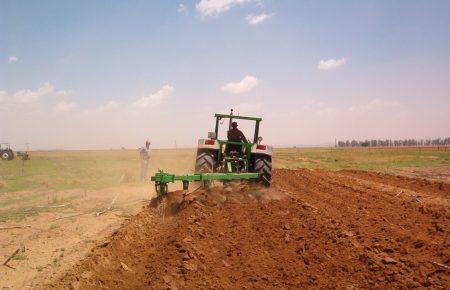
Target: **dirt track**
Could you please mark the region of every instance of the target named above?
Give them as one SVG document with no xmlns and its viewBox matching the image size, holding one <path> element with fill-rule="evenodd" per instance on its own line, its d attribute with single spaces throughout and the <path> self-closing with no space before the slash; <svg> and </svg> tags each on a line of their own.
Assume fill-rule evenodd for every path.
<svg viewBox="0 0 450 290">
<path fill-rule="evenodd" d="M 147 208 L 126 222 L 124 226 L 103 243 L 94 248 L 89 256 L 51 285 L 55 288 L 96 289 L 103 288 L 142 289 L 268 289 L 335 288 L 339 289 L 376 288 L 400 288 L 427 287 L 448 289 L 450 284 L 450 255 L 449 231 L 450 227 L 449 184 L 382 174 L 350 171 L 275 170 L 273 187 L 269 190 L 239 186 L 233 190 L 219 188 L 206 195 L 199 191 L 194 199 L 176 215 L 162 220 L 155 210 Z"/>
</svg>

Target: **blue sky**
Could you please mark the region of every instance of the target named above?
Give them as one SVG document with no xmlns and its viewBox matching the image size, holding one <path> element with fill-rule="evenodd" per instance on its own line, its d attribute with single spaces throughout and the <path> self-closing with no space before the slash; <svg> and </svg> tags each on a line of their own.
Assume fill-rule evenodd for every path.
<svg viewBox="0 0 450 290">
<path fill-rule="evenodd" d="M 224 112 L 233 107 L 242 114 L 261 115 L 264 119 L 262 133 L 267 143 L 282 146 L 305 144 L 328 144 L 337 139 L 448 137 L 450 129 L 450 1 L 270 1 L 266 0 L 128 1 L 0 1 L 0 138 L 19 147 L 28 142 L 35 148 L 86 148 L 139 147 L 144 139 L 151 139 L 155 147 L 191 146 L 213 128 L 213 112 Z"/>
</svg>

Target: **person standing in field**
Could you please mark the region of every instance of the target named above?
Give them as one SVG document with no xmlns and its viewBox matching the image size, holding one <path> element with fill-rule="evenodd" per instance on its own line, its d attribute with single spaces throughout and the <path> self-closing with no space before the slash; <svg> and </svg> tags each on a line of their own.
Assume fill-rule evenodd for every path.
<svg viewBox="0 0 450 290">
<path fill-rule="evenodd" d="M 146 180 L 147 178 L 147 173 L 149 162 L 149 153 L 150 141 L 146 141 L 145 143 L 145 147 L 142 147 L 140 150 L 140 154 L 141 170 L 141 174 L 140 179 L 142 182 Z"/>
</svg>

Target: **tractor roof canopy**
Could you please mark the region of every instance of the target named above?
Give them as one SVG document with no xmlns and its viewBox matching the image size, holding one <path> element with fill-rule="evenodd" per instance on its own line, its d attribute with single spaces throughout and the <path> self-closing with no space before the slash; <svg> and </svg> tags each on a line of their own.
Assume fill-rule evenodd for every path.
<svg viewBox="0 0 450 290">
<path fill-rule="evenodd" d="M 262 118 L 257 117 L 243 116 L 235 115 L 219 114 L 215 114 L 215 117 L 218 118 L 238 119 L 246 120 L 261 121 L 262 121 Z"/>
<path fill-rule="evenodd" d="M 0 143 L 0 149 L 10 149 L 10 144 L 8 143 Z"/>
<path fill-rule="evenodd" d="M 255 121 L 255 130 L 254 132 L 253 143 L 257 143 L 258 142 L 259 132 L 260 123 L 262 120 L 262 118 L 256 117 L 245 116 L 233 115 L 233 110 L 232 108 L 230 114 L 215 114 L 216 121 L 215 128 L 215 138 L 216 140 L 219 132 L 219 121 L 222 119 L 229 119 L 229 129 L 231 129 L 231 125 L 233 120 L 236 119 L 244 120 Z"/>
</svg>

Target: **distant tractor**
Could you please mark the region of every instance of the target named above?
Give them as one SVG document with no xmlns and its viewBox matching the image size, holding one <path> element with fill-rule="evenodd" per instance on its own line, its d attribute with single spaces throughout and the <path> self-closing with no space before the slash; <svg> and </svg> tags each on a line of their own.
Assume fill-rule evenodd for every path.
<svg viewBox="0 0 450 290">
<path fill-rule="evenodd" d="M 233 109 L 229 115 L 223 114 L 215 114 L 215 131 L 208 134 L 208 139 L 200 139 L 198 142 L 197 154 L 195 168 L 195 173 L 259 173 L 259 180 L 264 186 L 270 186 L 272 177 L 272 158 L 273 150 L 272 146 L 261 144 L 262 139 L 259 135 L 260 122 L 263 120 L 257 117 L 239 116 L 233 114 Z M 228 129 L 230 130 L 232 126 L 233 120 L 240 120 L 255 121 L 255 127 L 253 139 L 249 139 L 248 143 L 223 140 L 219 140 L 219 125 L 223 119 L 229 119 Z"/>
<path fill-rule="evenodd" d="M 0 143 L 0 155 L 2 160 L 12 160 L 14 157 L 14 153 L 12 149 L 10 147 L 9 143 Z"/>
</svg>

